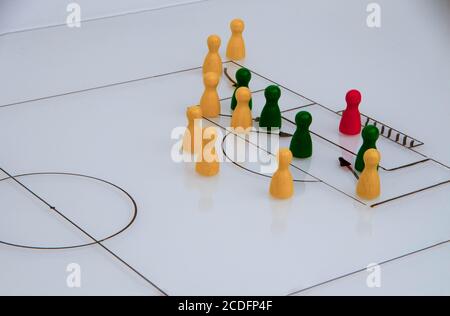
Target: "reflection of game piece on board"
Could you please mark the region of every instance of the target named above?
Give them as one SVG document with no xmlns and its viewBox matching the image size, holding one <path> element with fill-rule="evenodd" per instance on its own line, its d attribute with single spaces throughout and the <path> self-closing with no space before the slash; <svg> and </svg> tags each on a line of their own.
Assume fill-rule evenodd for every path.
<svg viewBox="0 0 450 316">
<path fill-rule="evenodd" d="M 296 114 L 295 121 L 297 127 L 290 144 L 290 149 L 294 157 L 299 158 L 308 158 L 312 156 L 312 141 L 310 133 L 309 128 L 312 122 L 312 117 L 310 113 L 305 111 L 302 111 Z"/>
<path fill-rule="evenodd" d="M 209 73 L 204 74 L 203 78 L 205 89 L 200 101 L 200 106 L 202 110 L 203 116 L 209 118 L 217 117 L 220 113 L 220 101 L 219 96 L 217 91 L 217 87 L 219 83 L 219 77 L 216 73 L 212 72 L 207 72 Z"/>
<path fill-rule="evenodd" d="M 242 33 L 243 33 L 245 26 L 244 22 L 240 19 L 234 19 L 230 24 L 232 34 L 227 46 L 227 52 L 226 56 L 230 59 L 236 61 L 241 60 L 245 58 L 246 52 L 245 45 Z"/>
<path fill-rule="evenodd" d="M 199 148 L 198 148 L 201 144 L 201 127 L 199 123 L 202 118 L 202 109 L 198 106 L 192 106 L 187 108 L 186 114 L 188 121 L 188 125 L 185 132 L 183 139 L 183 151 L 187 153 L 193 154 L 199 152 Z"/>
<path fill-rule="evenodd" d="M 367 150 L 364 154 L 364 158 L 365 168 L 361 174 L 358 182 L 356 191 L 358 196 L 362 198 L 367 200 L 371 200 L 377 198 L 380 194 L 380 180 L 378 172 L 378 167 L 380 160 L 380 154 L 376 149 L 372 148 Z"/>
<path fill-rule="evenodd" d="M 196 170 L 200 175 L 209 177 L 218 174 L 220 168 L 219 159 L 215 148 L 217 137 L 217 130 L 213 127 L 208 127 L 203 129 L 202 136 L 202 147 L 200 156 L 196 164 Z"/>
<path fill-rule="evenodd" d="M 281 89 L 275 85 L 271 85 L 265 89 L 265 93 L 266 103 L 261 113 L 259 120 L 259 126 L 270 129 L 271 128 L 276 128 L 281 129 L 282 121 L 281 117 L 281 113 L 278 102 L 281 96 Z"/>
<path fill-rule="evenodd" d="M 362 172 L 364 168 L 364 158 L 363 160 L 364 155 L 367 150 L 372 148 L 376 149 L 376 140 L 377 142 L 379 136 L 379 132 L 378 128 L 372 125 L 369 125 L 363 128 L 362 135 L 363 143 L 361 147 L 358 152 L 355 163 L 355 169 L 360 172 Z"/>
<path fill-rule="evenodd" d="M 240 87 L 244 87 L 249 88 L 249 84 L 251 80 L 251 73 L 248 69 L 244 68 L 240 68 L 236 73 L 235 77 L 236 79 L 236 87 L 232 97 L 231 104 L 231 108 L 233 111 L 236 107 L 237 103 L 236 96 L 236 92 Z M 250 109 L 252 109 L 252 99 L 250 99 L 249 104 Z"/>
<path fill-rule="evenodd" d="M 279 150 L 278 157 L 278 161 L 279 165 L 277 170 L 272 177 L 270 185 L 270 193 L 274 198 L 281 199 L 286 199 L 291 197 L 294 193 L 294 184 L 293 177 L 289 169 L 290 164 L 292 160 L 292 153 L 288 148 L 283 148 Z"/>
<path fill-rule="evenodd" d="M 357 90 L 350 90 L 346 95 L 346 100 L 347 106 L 345 110 L 343 111 L 339 127 L 339 131 L 344 134 L 349 135 L 356 135 L 360 133 L 361 129 L 361 115 L 359 110 L 359 106 L 361 101 L 361 93 Z"/>
<path fill-rule="evenodd" d="M 219 51 L 221 43 L 220 37 L 216 35 L 212 35 L 207 38 L 208 51 L 203 64 L 203 73 L 205 74 L 209 72 L 215 72 L 221 79 L 223 66 L 222 65 L 222 60 Z"/>
<path fill-rule="evenodd" d="M 235 132 L 248 132 L 248 129 L 252 127 L 253 120 L 251 111 L 249 107 L 249 102 L 251 98 L 251 93 L 249 89 L 245 87 L 241 87 L 236 91 L 237 105 L 235 110 L 233 113 L 231 123 L 231 127 L 237 131 Z"/>
</svg>

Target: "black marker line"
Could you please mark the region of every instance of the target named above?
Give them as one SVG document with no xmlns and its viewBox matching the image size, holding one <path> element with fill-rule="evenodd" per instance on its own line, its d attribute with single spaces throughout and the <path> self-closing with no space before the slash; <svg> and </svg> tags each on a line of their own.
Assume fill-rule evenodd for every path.
<svg viewBox="0 0 450 316">
<path fill-rule="evenodd" d="M 221 144 L 222 151 L 225 157 L 226 158 L 233 164 L 238 167 L 248 172 L 261 176 L 268 178 L 272 178 L 272 176 L 252 170 L 246 167 L 231 159 L 227 154 L 224 146 L 226 140 L 228 136 L 232 134 L 236 136 L 240 136 L 230 132 L 229 131 L 224 137 Z M 292 181 L 300 183 L 319 183 L 322 181 L 314 180 L 305 180 L 295 179 Z M 251 143 L 249 142 L 250 145 L 254 146 L 256 146 Z M 259 146 L 258 149 L 260 149 Z"/>
<path fill-rule="evenodd" d="M 201 69 L 203 67 L 195 67 L 171 72 L 149 76 L 113 83 L 103 85 L 89 88 L 62 93 L 43 97 L 21 101 L 2 105 L 0 105 L 0 108 L 4 108 L 34 102 L 45 100 L 77 94 L 82 93 L 114 87 L 138 82 L 157 78 L 172 75 L 178 74 Z"/>
<path fill-rule="evenodd" d="M 339 111 L 335 111 L 331 109 L 326 106 L 319 103 L 305 96 L 286 87 L 256 72 L 251 70 L 251 72 L 260 77 L 294 94 L 313 103 L 314 103 L 323 108 L 335 114 L 339 114 Z M 243 66 L 234 61 L 230 61 L 233 63 L 238 66 L 243 67 Z M 428 157 L 427 156 L 417 152 L 420 155 L 424 157 Z M 411 150 L 413 149 L 406 146 L 404 147 L 408 149 Z M 420 141 L 415 140 L 418 142 Z M 415 145 L 418 146 L 420 145 Z"/>
<path fill-rule="evenodd" d="M 291 296 L 296 295 L 301 293 L 323 285 L 328 284 L 333 282 L 350 276 L 361 272 L 367 271 L 367 268 L 361 268 L 363 269 L 356 270 L 352 272 L 336 277 L 320 283 L 310 286 L 294 292 L 287 294 L 287 296 Z M 380 265 L 380 266 L 406 257 L 411 256 L 416 254 L 445 244 L 450 242 L 450 240 L 446 240 L 426 247 L 421 249 L 404 254 L 397 257 L 386 260 L 378 264 Z"/>
<path fill-rule="evenodd" d="M 81 20 L 81 24 L 87 23 L 104 20 L 112 19 L 131 15 L 135 15 L 140 14 L 174 8 L 183 6 L 187 6 L 197 4 L 208 1 L 209 0 L 197 0 L 192 2 L 182 3 L 177 3 L 160 7 L 138 10 L 100 17 Z M 53 24 L 50 25 L 32 28 L 16 30 L 3 33 L 0 33 L 0 37 L 4 37 L 10 35 L 22 33 L 25 33 L 50 29 L 67 26 L 67 24 Z"/>
<path fill-rule="evenodd" d="M 305 105 L 299 106 L 294 108 L 281 111 L 281 113 L 284 113 L 297 110 L 308 107 L 315 105 L 318 105 L 315 102 L 314 103 L 310 103 Z"/>
<path fill-rule="evenodd" d="M 55 207 L 48 202 L 18 180 L 4 169 L 0 166 L 0 170 L 4 173 L 11 179 L 28 192 L 40 201 L 45 205 L 51 210 L 75 227 L 84 234 L 91 239 L 97 244 L 136 274 L 149 284 L 158 290 L 162 295 L 168 296 L 168 294 L 141 273 L 120 257 L 100 242 L 90 234 L 66 216 Z"/>
<path fill-rule="evenodd" d="M 433 185 L 420 189 L 407 193 L 403 194 L 399 196 L 382 201 L 374 204 L 370 205 L 371 208 L 374 208 L 383 204 L 409 196 L 415 194 L 432 189 L 433 188 L 450 183 L 450 180 L 447 180 Z"/>
<path fill-rule="evenodd" d="M 228 74 L 228 70 L 225 66 L 224 70 L 224 74 L 229 81 L 231 82 L 233 87 L 237 87 L 237 82 Z"/>
<path fill-rule="evenodd" d="M 367 206 L 367 204 L 350 195 L 334 186 L 330 184 L 315 176 L 310 173 L 291 163 L 291 166 L 296 169 L 310 176 L 316 180 L 318 180 L 314 182 L 320 182 L 340 193 L 365 206 Z M 252 143 L 238 135 L 233 133 L 235 135 L 242 138 L 242 139 L 263 151 L 273 156 L 275 156 L 274 154 L 261 147 L 258 145 Z M 215 122 L 205 117 L 202 117 L 211 123 L 225 130 L 227 130 L 226 128 Z"/>
</svg>

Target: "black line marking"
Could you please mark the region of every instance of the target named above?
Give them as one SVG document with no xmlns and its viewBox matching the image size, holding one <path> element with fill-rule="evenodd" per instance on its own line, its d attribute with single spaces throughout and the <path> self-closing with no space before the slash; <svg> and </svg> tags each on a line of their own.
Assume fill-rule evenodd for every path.
<svg viewBox="0 0 450 316">
<path fill-rule="evenodd" d="M 224 145 L 227 138 L 230 134 L 232 134 L 236 136 L 240 136 L 230 132 L 224 136 L 221 146 L 222 150 L 222 151 L 225 157 L 226 158 L 234 165 L 248 172 L 261 176 L 268 178 L 272 178 L 272 176 L 262 173 L 255 171 L 245 167 L 237 162 L 231 159 L 227 154 Z M 295 179 L 292 181 L 300 183 L 319 183 L 322 181 L 314 180 L 303 180 Z M 247 142 L 253 146 L 255 146 L 255 145 L 249 142 Z M 258 147 L 258 149 L 262 149 Z"/>
<path fill-rule="evenodd" d="M 233 87 L 237 87 L 237 83 L 228 73 L 228 68 L 225 67 L 224 70 L 224 74 L 229 81 L 231 82 Z"/>
<path fill-rule="evenodd" d="M 196 0 L 196 1 L 184 3 L 177 3 L 160 7 L 138 10 L 130 12 L 126 12 L 112 15 L 82 20 L 81 22 L 82 24 L 92 22 L 117 18 L 125 16 L 141 14 L 156 11 L 167 9 L 171 9 L 176 7 L 192 5 L 207 1 L 209 0 Z M 62 27 L 66 26 L 66 24 L 54 24 L 50 25 L 32 28 L 16 30 L 3 33 L 0 33 L 0 37 L 2 37 L 15 34 L 24 33 L 43 30 L 55 28 Z"/>
<path fill-rule="evenodd" d="M 330 140 L 311 130 L 310 129 L 310 133 L 316 136 L 321 139 L 325 140 L 326 142 L 330 143 L 335 146 L 355 156 L 357 155 L 357 154 L 338 144 L 337 144 Z M 292 124 L 295 126 L 296 126 L 295 122 L 287 118 L 282 116 L 282 120 L 283 119 Z"/>
<path fill-rule="evenodd" d="M 389 169 L 384 168 L 380 166 L 380 168 L 384 170 L 385 171 L 390 172 L 398 170 L 405 168 L 406 168 L 419 164 L 427 162 L 431 160 L 431 159 L 428 158 L 420 161 L 418 161 L 408 164 L 393 168 Z"/>
<path fill-rule="evenodd" d="M 193 67 L 195 68 L 190 68 L 161 74 L 144 77 L 130 80 L 113 83 L 94 87 L 90 88 L 72 91 L 58 94 L 49 96 L 32 99 L 17 102 L 1 105 L 0 104 L 0 108 L 2 108 L 14 106 L 39 101 L 62 97 L 82 93 L 114 87 L 138 82 L 157 78 L 172 75 L 178 74 L 195 70 L 201 69 L 203 67 Z"/>
<path fill-rule="evenodd" d="M 315 103 L 310 103 L 305 105 L 304 105 L 289 109 L 281 111 L 281 113 L 284 113 L 297 110 L 308 107 L 315 105 L 317 104 Z"/>
<path fill-rule="evenodd" d="M 31 173 L 16 175 L 15 178 L 27 177 L 27 176 L 50 175 L 57 175 L 70 176 L 84 178 L 94 180 L 112 187 L 122 192 L 131 202 L 133 206 L 132 218 L 128 224 L 122 229 L 116 233 L 108 237 L 102 239 L 97 242 L 88 243 L 74 246 L 56 247 L 35 247 L 23 245 L 16 244 L 8 242 L 0 241 L 0 244 L 2 244 L 18 248 L 28 249 L 35 250 L 65 250 L 81 248 L 90 246 L 98 244 L 98 242 L 103 242 L 111 239 L 119 235 L 125 231 L 133 225 L 138 215 L 138 211 L 137 204 L 132 196 L 126 191 L 122 188 L 108 181 L 98 178 L 90 176 L 72 173 L 62 172 L 40 172 L 36 173 Z M 1 182 L 12 179 L 13 178 L 8 177 L 6 178 L 0 179 L 0 183 Z M 28 191 L 33 195 L 40 200 L 40 197 L 35 196 L 32 192 Z M 52 206 L 48 208 L 53 209 Z"/>
<path fill-rule="evenodd" d="M 389 138 L 390 139 L 392 132 L 393 129 L 391 128 L 390 127 L 388 133 L 387 138 Z"/>
<path fill-rule="evenodd" d="M 374 208 L 383 204 L 399 199 L 415 194 L 443 185 L 450 183 L 450 179 L 446 181 L 442 182 L 420 189 L 392 198 L 386 200 L 370 205 L 371 208 Z"/>
<path fill-rule="evenodd" d="M 293 296 L 320 286 L 331 283 L 338 280 L 354 275 L 358 273 L 367 271 L 367 268 L 363 268 L 358 270 L 357 270 L 328 280 L 308 287 L 302 289 L 288 294 L 287 296 Z M 378 264 L 380 265 L 384 265 L 397 260 L 428 250 L 445 244 L 450 242 L 450 240 L 446 240 L 426 247 L 421 249 L 404 254 L 397 257 L 386 260 Z"/>
<path fill-rule="evenodd" d="M 4 169 L 0 167 L 0 171 L 4 173 L 12 180 L 49 208 L 51 210 L 58 215 L 75 227 L 85 235 L 95 242 L 95 243 L 106 251 L 128 268 L 149 284 L 158 290 L 162 295 L 168 296 L 168 294 L 158 286 L 150 280 L 124 260 L 112 251 L 101 243 L 101 242 L 97 240 L 90 234 L 66 216 L 55 207 L 37 194 L 18 180 Z"/>
<path fill-rule="evenodd" d="M 330 184 L 324 181 L 308 172 L 293 164 L 291 164 L 291 167 L 296 169 L 308 175 L 327 186 L 344 195 L 361 204 L 365 206 L 367 206 L 367 204 L 350 195 Z M 251 144 L 271 155 L 275 155 L 274 154 L 259 146 L 250 142 L 247 140 L 236 134 L 235 135 L 239 137 L 240 137 Z M 226 128 L 211 120 L 205 117 L 203 118 L 226 131 Z"/>
</svg>

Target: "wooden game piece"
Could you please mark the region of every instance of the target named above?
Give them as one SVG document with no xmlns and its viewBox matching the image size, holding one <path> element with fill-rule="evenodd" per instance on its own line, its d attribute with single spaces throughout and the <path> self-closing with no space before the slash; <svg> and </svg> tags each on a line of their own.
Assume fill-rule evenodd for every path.
<svg viewBox="0 0 450 316">
<path fill-rule="evenodd" d="M 339 127 L 339 131 L 344 134 L 349 135 L 356 135 L 360 133 L 361 129 L 361 115 L 359 110 L 359 106 L 361 101 L 361 93 L 357 90 L 350 90 L 346 95 L 346 100 L 347 106 L 342 115 Z"/>
<path fill-rule="evenodd" d="M 299 158 L 307 158 L 312 156 L 312 141 L 310 133 L 309 128 L 312 122 L 312 117 L 310 113 L 305 111 L 302 111 L 296 114 L 295 120 L 297 128 L 292 138 L 290 145 L 290 149 L 292 152 L 294 157 Z"/>
<path fill-rule="evenodd" d="M 240 19 L 235 19 L 231 22 L 230 26 L 232 34 L 227 47 L 227 52 L 226 56 L 231 60 L 237 61 L 245 58 L 246 52 L 245 45 L 242 33 L 243 33 L 245 26 L 244 22 Z"/>
<path fill-rule="evenodd" d="M 282 121 L 281 117 L 281 113 L 278 102 L 281 96 L 281 90 L 277 85 L 272 85 L 265 88 L 265 93 L 266 103 L 261 113 L 259 122 L 259 126 L 263 127 L 268 129 L 275 128 L 281 129 Z"/>
<path fill-rule="evenodd" d="M 216 35 L 210 35 L 207 40 L 208 49 L 209 51 L 205 58 L 203 65 L 203 73 L 205 74 L 209 72 L 215 72 L 219 77 L 219 81 L 221 77 L 223 69 L 221 55 L 220 57 L 219 51 L 221 43 L 220 37 Z"/>
<path fill-rule="evenodd" d="M 217 91 L 217 87 L 219 83 L 219 77 L 216 73 L 212 72 L 207 72 L 209 73 L 204 74 L 203 78 L 205 89 L 200 101 L 200 106 L 202 110 L 203 116 L 210 118 L 217 117 L 220 113 L 220 109 L 221 109 L 219 96 Z"/>
<path fill-rule="evenodd" d="M 237 103 L 236 96 L 236 92 L 240 87 L 244 87 L 249 88 L 249 84 L 251 80 L 251 71 L 245 68 L 240 68 L 236 73 L 235 77 L 236 79 L 236 87 L 231 100 L 231 108 L 233 112 L 236 107 Z M 252 109 L 252 99 L 250 99 L 249 104 L 250 109 Z"/>
<path fill-rule="evenodd" d="M 380 196 L 380 178 L 378 172 L 378 167 L 380 160 L 380 155 L 377 150 L 372 148 L 367 150 L 364 154 L 365 167 L 359 178 L 357 185 L 356 192 L 358 196 L 364 199 L 368 200 L 372 200 Z"/>
<path fill-rule="evenodd" d="M 249 107 L 249 102 L 251 98 L 251 93 L 249 89 L 245 87 L 241 87 L 236 91 L 237 105 L 235 110 L 233 113 L 231 123 L 231 127 L 237 131 L 235 132 L 248 132 L 252 125 L 253 121 L 252 117 L 252 113 Z"/>
<path fill-rule="evenodd" d="M 274 198 L 281 199 L 286 199 L 292 197 L 294 192 L 294 184 L 293 177 L 289 169 L 290 164 L 292 160 L 292 152 L 286 148 L 279 149 L 278 158 L 279 163 L 277 171 L 273 175 L 270 185 L 270 193 Z"/>
<path fill-rule="evenodd" d="M 368 125 L 363 129 L 362 134 L 363 143 L 358 152 L 355 163 L 355 169 L 361 173 L 364 169 L 364 158 L 363 160 L 364 155 L 367 150 L 372 148 L 376 149 L 376 141 L 378 140 L 379 136 L 379 131 L 377 127 L 373 125 Z"/>
<path fill-rule="evenodd" d="M 202 139 L 201 132 L 202 132 L 201 127 L 199 123 L 202 118 L 202 109 L 198 106 L 192 106 L 187 108 L 186 114 L 188 121 L 188 125 L 185 132 L 183 139 L 183 143 L 182 147 L 184 152 L 188 153 L 193 154 L 199 153 Z"/>
<path fill-rule="evenodd" d="M 217 137 L 217 130 L 213 127 L 208 127 L 203 129 L 202 136 L 203 134 L 201 154 L 198 159 L 196 163 L 196 172 L 203 176 L 207 176 L 208 177 L 213 176 L 219 173 L 220 167 L 219 159 L 215 148 Z"/>
</svg>

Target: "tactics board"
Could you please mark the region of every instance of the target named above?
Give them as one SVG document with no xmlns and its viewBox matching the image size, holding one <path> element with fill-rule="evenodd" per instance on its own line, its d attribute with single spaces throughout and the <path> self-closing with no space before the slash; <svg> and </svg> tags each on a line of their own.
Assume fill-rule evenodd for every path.
<svg viewBox="0 0 450 316">
<path fill-rule="evenodd" d="M 343 137 L 337 133 L 341 112 L 326 104 L 319 104 L 302 93 L 271 79 L 271 74 L 253 70 L 251 62 L 223 61 L 231 79 L 239 67 L 246 66 L 252 72 L 253 114 L 256 121 L 265 103 L 263 90 L 269 85 L 278 84 L 282 91 L 281 101 L 283 137 L 276 135 L 281 147 L 288 147 L 295 128 L 294 117 L 299 110 L 306 110 L 312 114 L 313 156 L 309 159 L 293 159 L 291 168 L 295 181 L 295 196 L 287 201 L 273 200 L 268 193 L 271 173 L 261 173 L 261 164 L 234 159 L 226 139 L 243 138 L 226 130 L 230 123 L 230 100 L 234 90 L 232 83 L 223 75 L 218 91 L 221 98 L 221 116 L 203 120 L 203 126 L 214 126 L 221 134 L 216 150 L 225 158 L 219 175 L 211 179 L 197 176 L 193 162 L 177 162 L 172 159 L 173 151 L 179 151 L 180 139 L 173 129 L 186 126 L 185 108 L 198 103 L 203 90 L 201 67 L 182 66 L 178 60 L 171 72 L 157 71 L 125 79 L 95 84 L 86 76 L 86 83 L 78 89 L 69 89 L 62 83 L 43 92 L 32 86 L 18 97 L 9 91 L 4 91 L 0 108 L 0 130 L 2 137 L 0 196 L 0 260 L 2 264 L 0 294 L 68 294 L 211 295 L 285 295 L 308 294 L 310 290 L 361 274 L 365 277 L 366 267 L 373 263 L 383 265 L 449 244 L 449 207 L 429 207 L 448 203 L 450 167 L 418 150 L 423 145 L 420 135 L 409 135 L 393 124 L 384 124 L 391 117 L 373 117 L 363 114 L 363 124 L 377 124 L 381 133 L 378 145 L 382 158 L 379 170 L 382 184 L 382 195 L 375 201 L 364 201 L 355 194 L 356 179 L 353 174 L 339 165 L 339 156 L 353 162 L 361 142 L 360 137 Z M 273 157 L 275 153 L 256 137 L 243 140 L 245 146 L 257 151 L 260 157 Z M 69 288 L 66 281 L 74 264 L 81 267 L 81 288 Z M 62 35 L 66 29 L 46 30 L 48 39 Z M 102 25 L 92 22 L 90 31 L 101 33 Z M 59 54 L 52 54 L 45 63 L 60 62 Z M 31 36 L 22 35 L 16 42 L 31 41 Z"/>
<path fill-rule="evenodd" d="M 311 159 L 292 161 L 296 195 L 290 201 L 274 201 L 267 194 L 269 175 L 261 176 L 259 166 L 234 161 L 222 163 L 220 176 L 210 179 L 199 177 L 190 163 L 172 161 L 170 154 L 177 139 L 170 139 L 172 128 L 186 124 L 183 114 L 187 105 L 195 104 L 201 89 L 201 68 L 195 68 L 110 86 L 2 107 L 1 125 L 17 137 L 4 140 L 3 147 L 8 154 L 5 166 L 26 164 L 28 172 L 15 176 L 31 193 L 6 176 L 2 181 L 2 243 L 17 255 L 52 256 L 85 247 L 101 252 L 100 242 L 110 261 L 125 261 L 124 273 L 143 277 L 167 294 L 292 294 L 338 276 L 366 267 L 371 262 L 381 262 L 443 242 L 439 228 L 441 216 L 422 208 L 432 190 L 448 190 L 450 171 L 448 167 L 422 155 L 406 144 L 382 136 L 378 146 L 384 157 L 380 170 L 383 192 L 378 200 L 369 203 L 355 196 L 355 180 L 350 172 L 339 167 L 338 157 L 344 155 L 354 159 L 355 151 L 360 146 L 359 137 L 338 138 L 337 129 L 339 114 L 283 86 L 280 103 L 283 119 L 282 131 L 293 133 L 293 115 L 301 109 L 311 111 L 314 121 L 312 125 L 314 154 Z M 234 87 L 224 76 L 219 88 L 223 114 L 217 119 L 205 119 L 204 124 L 226 129 L 229 125 L 229 105 Z M 260 113 L 263 102 L 262 89 L 274 82 L 254 72 L 252 83 L 254 113 Z M 386 232 L 390 228 L 408 235 L 407 241 L 392 242 L 385 248 Z M 425 222 L 438 228 L 435 232 L 416 240 L 413 232 Z M 402 205 L 407 205 L 411 221 L 392 221 L 393 212 L 402 212 Z M 160 117 L 147 124 L 153 113 L 152 99 L 166 101 L 157 105 L 161 110 Z M 231 75 L 241 67 L 236 62 L 227 62 L 223 65 Z M 223 138 L 241 135 L 224 135 L 217 147 L 229 158 Z M 290 137 L 280 137 L 280 146 L 289 146 Z M 53 207 L 76 224 L 78 228 L 54 212 Z M 368 242 L 379 250 L 369 253 L 364 245 Z M 179 87 L 177 94 L 165 99 L 173 87 Z M 383 211 L 386 204 L 396 206 L 390 211 Z M 259 147 L 264 154 L 272 154 L 265 148 Z M 369 225 L 371 230 L 359 228 Z M 258 146 L 248 141 L 248 146 Z"/>
</svg>

